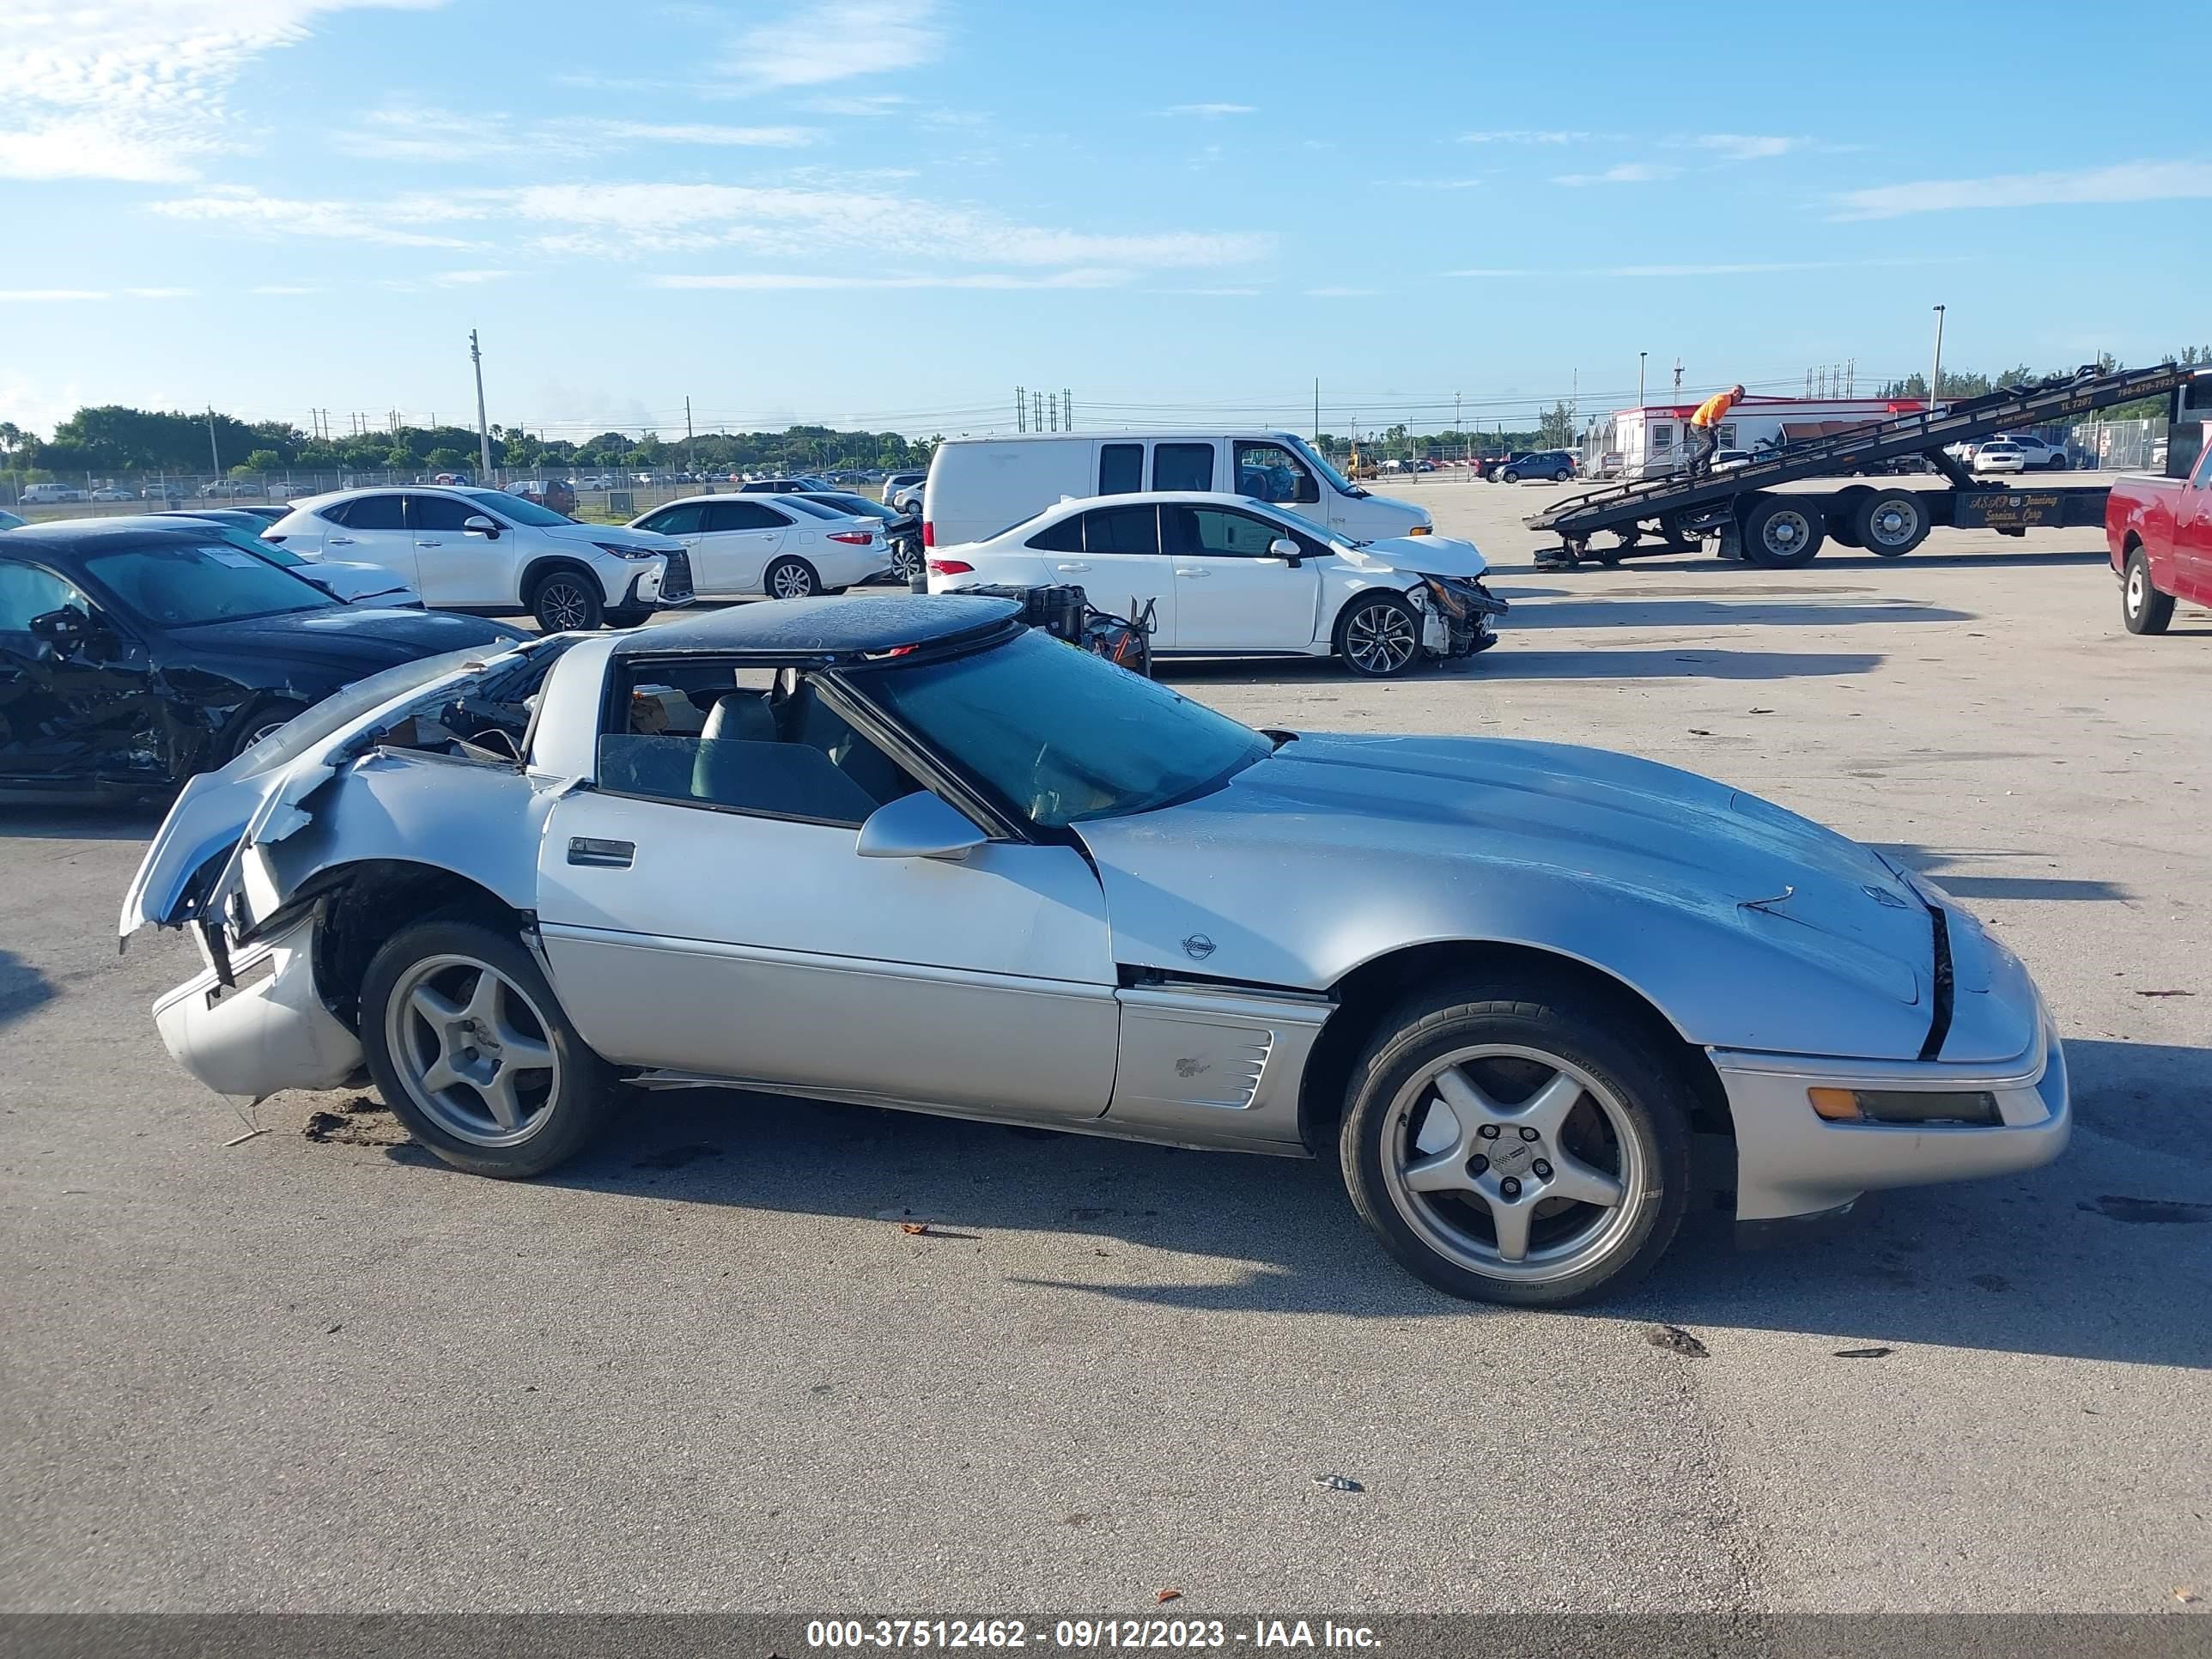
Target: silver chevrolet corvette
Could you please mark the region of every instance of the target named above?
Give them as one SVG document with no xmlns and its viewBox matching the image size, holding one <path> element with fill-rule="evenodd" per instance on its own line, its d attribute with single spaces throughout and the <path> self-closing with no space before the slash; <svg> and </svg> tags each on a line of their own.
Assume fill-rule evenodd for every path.
<svg viewBox="0 0 2212 1659">
<path fill-rule="evenodd" d="M 368 1079 L 422 1145 L 465 1171 L 533 1176 L 582 1151 L 635 1091 L 728 1086 L 1200 1147 L 1340 1158 L 1352 1200 L 1392 1255 L 1449 1293 L 1522 1304 L 1565 1304 L 1630 1283 L 1668 1247 L 1688 1201 L 1692 1134 L 1725 1138 L 1740 1226 L 1832 1216 L 1869 1189 L 2021 1170 L 2058 1155 L 2069 1127 L 2064 1060 L 2038 993 L 2018 960 L 1942 892 L 1868 849 L 1728 786 L 1622 755 L 1545 743 L 1255 731 L 1021 625 L 1004 599 L 881 595 L 748 606 L 619 635 L 568 635 L 408 665 L 349 688 L 182 792 L 125 899 L 120 926 L 189 928 L 207 965 L 154 1008 L 167 1047 L 212 1090 L 245 1098 Z"/>
</svg>

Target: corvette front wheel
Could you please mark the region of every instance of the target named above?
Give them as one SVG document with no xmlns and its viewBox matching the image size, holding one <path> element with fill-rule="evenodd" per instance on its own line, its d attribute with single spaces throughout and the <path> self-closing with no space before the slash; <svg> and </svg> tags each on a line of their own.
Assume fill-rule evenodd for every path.
<svg viewBox="0 0 2212 1659">
<path fill-rule="evenodd" d="M 1602 999 L 1580 988 L 1464 983 L 1408 1001 L 1389 1017 L 1353 1072 L 1340 1142 L 1343 1171 L 1355 1206 L 1386 1248 L 1417 1276 L 1454 1296 L 1520 1305 L 1565 1305 L 1619 1290 L 1644 1273 L 1669 1244 L 1686 1206 L 1689 1157 L 1686 1099 L 1672 1060 Z"/>
</svg>

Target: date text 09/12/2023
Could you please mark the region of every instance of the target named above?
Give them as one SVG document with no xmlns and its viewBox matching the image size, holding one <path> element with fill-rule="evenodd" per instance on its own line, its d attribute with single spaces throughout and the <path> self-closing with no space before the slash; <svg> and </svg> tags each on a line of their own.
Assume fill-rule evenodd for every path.
<svg viewBox="0 0 2212 1659">
<path fill-rule="evenodd" d="M 973 1619 L 856 1618 L 810 1620 L 806 1629 L 808 1647 L 818 1650 L 960 1649 L 1021 1649 L 1033 1646 L 1063 1650 L 1185 1650 L 1230 1648 L 1376 1650 L 1382 1644 L 1370 1626 L 1302 1619 L 1255 1619 L 1233 1622 L 1207 1618 L 1119 1618 L 1037 1620 L 981 1617 Z"/>
</svg>

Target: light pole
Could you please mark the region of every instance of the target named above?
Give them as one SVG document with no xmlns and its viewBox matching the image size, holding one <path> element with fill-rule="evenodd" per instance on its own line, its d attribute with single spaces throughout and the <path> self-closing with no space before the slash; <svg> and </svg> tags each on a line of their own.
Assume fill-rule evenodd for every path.
<svg viewBox="0 0 2212 1659">
<path fill-rule="evenodd" d="M 481 357 L 477 331 L 471 329 L 470 336 L 471 353 L 475 376 L 478 417 L 478 429 L 480 447 L 480 465 L 479 483 L 487 488 L 490 487 L 492 466 L 481 368 Z"/>
<path fill-rule="evenodd" d="M 1645 368 L 1648 351 L 1640 350 L 1638 354 L 1638 406 L 1641 410 L 1645 399 Z"/>
<path fill-rule="evenodd" d="M 1947 306 L 1940 303 L 1933 306 L 1936 319 L 1934 355 L 1929 387 L 1929 411 L 1932 419 L 1939 394 L 1943 328 Z"/>
</svg>

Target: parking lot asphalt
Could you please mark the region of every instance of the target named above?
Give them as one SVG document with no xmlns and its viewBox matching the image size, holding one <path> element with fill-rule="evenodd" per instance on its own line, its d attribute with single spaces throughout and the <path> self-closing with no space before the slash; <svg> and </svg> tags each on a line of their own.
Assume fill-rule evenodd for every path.
<svg viewBox="0 0 2212 1659">
<path fill-rule="evenodd" d="M 1668 557 L 1609 571 L 1534 572 L 1520 518 L 1554 490 L 1431 481 L 1404 491 L 1486 548 L 1513 610 L 1494 652 L 1400 684 L 1360 684 L 1326 665 L 1177 666 L 1183 690 L 1255 724 L 1567 738 L 1626 749 L 1734 781 L 1903 855 L 1989 918 L 2037 973 L 2068 1045 L 2079 1125 L 2065 1157 L 2027 1177 L 1880 1195 L 1827 1240 L 1739 1254 L 1717 1217 L 1695 1218 L 1653 1279 L 1627 1299 L 1582 1313 L 1527 1313 L 1455 1304 L 1400 1273 L 1354 1219 L 1331 1165 L 1178 1152 L 741 1095 L 655 1098 L 585 1160 L 539 1182 L 503 1186 L 446 1170 L 350 1094 L 272 1098 L 246 1124 L 168 1061 L 145 1010 L 197 961 L 174 938 L 143 937 L 118 958 L 110 931 L 151 814 L 0 806 L 0 1608 L 681 1608 L 1137 1613 L 1172 1587 L 1190 1614 L 1284 1609 L 2205 1609 L 2212 1575 L 2212 617 L 2185 607 L 2165 639 L 2127 636 L 2096 532 L 1939 536 L 1905 561 L 1830 554 L 1794 573 Z M 1660 1324 L 1693 1334 L 1704 1358 L 1651 1342 Z"/>
</svg>

